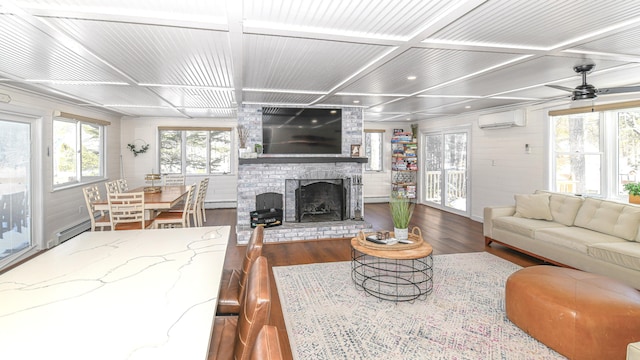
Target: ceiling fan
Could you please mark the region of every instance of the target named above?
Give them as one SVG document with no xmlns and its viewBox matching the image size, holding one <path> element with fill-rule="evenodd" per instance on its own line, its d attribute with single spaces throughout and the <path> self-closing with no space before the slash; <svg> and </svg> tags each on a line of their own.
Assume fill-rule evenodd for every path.
<svg viewBox="0 0 640 360">
<path fill-rule="evenodd" d="M 562 86 L 554 85 L 546 85 L 546 86 L 561 90 L 571 92 L 571 100 L 578 100 L 593 99 L 597 98 L 598 94 L 613 94 L 617 93 L 640 92 L 640 86 L 618 87 L 597 89 L 595 86 L 587 83 L 586 78 L 587 73 L 591 72 L 595 68 L 595 64 L 585 64 L 574 66 L 574 71 L 582 75 L 582 84 L 578 86 L 574 89 Z"/>
</svg>

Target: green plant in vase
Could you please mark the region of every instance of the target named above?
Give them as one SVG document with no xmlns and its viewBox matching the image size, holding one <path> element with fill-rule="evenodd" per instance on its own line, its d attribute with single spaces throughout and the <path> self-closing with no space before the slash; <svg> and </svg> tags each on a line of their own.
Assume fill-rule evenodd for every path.
<svg viewBox="0 0 640 360">
<path fill-rule="evenodd" d="M 390 196 L 389 205 L 394 227 L 394 234 L 397 240 L 404 240 L 408 239 L 408 229 L 415 205 L 411 200 L 395 192 Z"/>
<path fill-rule="evenodd" d="M 636 182 L 632 182 L 634 183 L 627 183 L 623 185 L 624 190 L 628 191 L 629 197 L 629 202 L 632 203 L 636 204 L 640 204 L 640 183 Z"/>
</svg>

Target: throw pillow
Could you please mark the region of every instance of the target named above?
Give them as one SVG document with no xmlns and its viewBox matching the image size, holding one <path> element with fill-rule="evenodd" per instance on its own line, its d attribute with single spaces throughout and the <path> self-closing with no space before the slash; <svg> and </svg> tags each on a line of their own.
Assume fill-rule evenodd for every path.
<svg viewBox="0 0 640 360">
<path fill-rule="evenodd" d="M 549 205 L 550 203 L 550 194 L 515 194 L 516 206 L 516 211 L 515 216 L 525 218 L 547 220 L 553 220 Z"/>
</svg>

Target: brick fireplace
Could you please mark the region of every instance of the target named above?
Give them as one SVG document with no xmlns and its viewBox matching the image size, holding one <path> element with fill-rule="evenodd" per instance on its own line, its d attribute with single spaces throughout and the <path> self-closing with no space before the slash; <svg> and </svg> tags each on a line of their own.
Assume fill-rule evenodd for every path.
<svg viewBox="0 0 640 360">
<path fill-rule="evenodd" d="M 356 191 L 352 179 L 362 177 L 364 170 L 364 159 L 350 158 L 350 144 L 363 144 L 363 135 L 362 110 L 358 108 L 343 108 L 342 156 L 313 156 L 261 157 L 257 159 L 240 159 L 238 168 L 237 215 L 237 240 L 239 244 L 246 244 L 251 234 L 250 219 L 249 213 L 256 209 L 256 196 L 265 193 L 273 193 L 282 194 L 284 198 L 284 225 L 265 229 L 265 242 L 275 242 L 350 237 L 355 236 L 359 230 L 372 227 L 355 212 L 363 208 L 362 191 Z M 311 200 L 316 208 L 307 207 L 306 214 L 302 215 L 296 207 L 296 201 L 300 196 L 300 187 L 320 183 L 326 183 L 317 187 L 321 194 L 337 187 L 343 196 L 339 209 L 335 209 L 336 198 L 328 199 L 324 204 L 317 197 Z M 238 125 L 243 125 L 250 130 L 248 144 L 261 143 L 261 108 L 256 106 L 243 106 L 239 112 Z M 341 211 L 339 218 L 321 219 L 321 212 L 334 214 Z M 319 221 L 298 221 L 301 215 L 309 219 L 314 218 Z"/>
</svg>

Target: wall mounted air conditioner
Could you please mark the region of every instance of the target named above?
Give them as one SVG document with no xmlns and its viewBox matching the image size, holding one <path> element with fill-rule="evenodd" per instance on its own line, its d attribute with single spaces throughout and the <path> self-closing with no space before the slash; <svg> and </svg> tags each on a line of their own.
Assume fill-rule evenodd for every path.
<svg viewBox="0 0 640 360">
<path fill-rule="evenodd" d="M 516 126 L 525 126 L 526 122 L 525 111 L 521 109 L 515 110 L 497 113 L 482 115 L 479 116 L 478 120 L 478 124 L 481 129 L 495 129 L 506 128 Z"/>
</svg>

